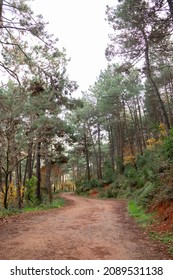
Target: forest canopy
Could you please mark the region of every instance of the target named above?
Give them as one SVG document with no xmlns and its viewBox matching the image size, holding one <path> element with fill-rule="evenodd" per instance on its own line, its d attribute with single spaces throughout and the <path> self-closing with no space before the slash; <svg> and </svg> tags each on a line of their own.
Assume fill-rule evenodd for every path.
<svg viewBox="0 0 173 280">
<path fill-rule="evenodd" d="M 8 1 L 2 0 L 0 4 L 1 53 L 0 60 L 0 69 L 3 78 L 1 82 L 0 95 L 0 104 L 1 108 L 0 123 L 0 186 L 2 206 L 6 208 L 14 206 L 17 200 L 18 207 L 22 208 L 24 201 L 28 203 L 41 203 L 45 198 L 51 203 L 53 198 L 53 190 L 61 188 L 87 190 L 116 182 L 119 189 L 121 184 L 117 183 L 117 178 L 124 175 L 131 178 L 131 186 L 142 187 L 147 183 L 142 177 L 153 180 L 155 174 L 170 164 L 173 157 L 172 135 L 173 117 L 173 68 L 172 51 L 173 14 L 172 2 L 163 0 L 149 1 L 121 0 L 114 6 L 106 6 L 106 20 L 112 31 L 108 39 L 108 45 L 105 51 L 105 55 L 108 61 L 107 69 L 102 69 L 94 84 L 78 99 L 72 97 L 78 87 L 76 82 L 71 80 L 67 73 L 68 60 L 64 49 L 59 48 L 57 39 L 46 31 L 46 23 L 41 15 L 36 17 L 26 1 Z M 139 172 L 144 163 L 148 164 L 145 175 Z M 148 162 L 149 154 L 155 159 L 157 167 Z M 140 178 L 138 182 L 134 181 L 135 173 Z M 154 151 L 159 150 L 159 156 Z"/>
</svg>

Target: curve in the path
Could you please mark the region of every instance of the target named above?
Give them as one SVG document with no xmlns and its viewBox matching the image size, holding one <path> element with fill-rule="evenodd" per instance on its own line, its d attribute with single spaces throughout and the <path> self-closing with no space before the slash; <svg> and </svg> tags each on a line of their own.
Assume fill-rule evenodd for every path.
<svg viewBox="0 0 173 280">
<path fill-rule="evenodd" d="M 141 260 L 148 259 L 171 259 L 165 248 L 158 242 L 155 242 L 149 239 L 146 233 L 141 230 L 136 224 L 133 219 L 128 217 L 126 202 L 122 201 L 92 199 L 79 197 L 67 193 L 62 195 L 68 202 L 66 206 L 58 210 L 52 210 L 29 216 L 22 219 L 18 219 L 9 223 L 0 226 L 0 259 L 38 259 L 67 260 L 71 259 L 88 260 L 124 260 L 137 259 Z"/>
</svg>

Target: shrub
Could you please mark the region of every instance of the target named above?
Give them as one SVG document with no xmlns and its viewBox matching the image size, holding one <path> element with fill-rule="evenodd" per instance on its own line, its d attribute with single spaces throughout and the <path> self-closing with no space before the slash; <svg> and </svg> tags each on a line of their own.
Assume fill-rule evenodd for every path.
<svg viewBox="0 0 173 280">
<path fill-rule="evenodd" d="M 115 171 L 113 169 L 111 162 L 107 161 L 104 163 L 103 170 L 103 179 L 104 183 L 108 184 L 113 182 L 115 178 Z"/>
<path fill-rule="evenodd" d="M 143 168 L 142 173 L 145 177 L 147 179 L 145 180 L 149 180 L 152 181 L 156 179 L 156 175 L 157 175 L 152 169 L 146 166 L 146 167 Z"/>
<path fill-rule="evenodd" d="M 167 159 L 172 162 L 173 160 L 173 128 L 170 132 L 170 135 L 164 139 L 162 148 L 162 152 L 164 156 L 165 159 Z"/>
<path fill-rule="evenodd" d="M 91 187 L 91 188 L 95 188 L 99 187 L 99 188 L 103 187 L 103 182 L 98 180 L 99 179 L 93 178 L 89 181 L 88 181 Z"/>
<path fill-rule="evenodd" d="M 155 157 L 155 150 L 145 150 L 144 154 L 142 155 L 138 155 L 136 163 L 137 169 L 140 169 L 147 165 L 149 165 L 153 164 L 153 160 Z"/>
<path fill-rule="evenodd" d="M 12 208 L 16 206 L 16 201 L 17 195 L 16 188 L 12 182 L 9 184 L 8 197 L 8 204 L 9 208 Z"/>
<path fill-rule="evenodd" d="M 32 176 L 31 179 L 27 179 L 26 182 L 26 187 L 25 198 L 27 202 L 32 202 L 32 203 L 36 202 L 36 190 L 37 178 L 34 176 Z"/>
<path fill-rule="evenodd" d="M 119 189 L 117 189 L 114 187 L 111 186 L 109 187 L 104 191 L 99 194 L 99 197 L 106 198 L 117 198 L 118 196 Z"/>
<path fill-rule="evenodd" d="M 140 189 L 135 192 L 134 197 L 137 202 L 141 205 L 143 206 L 147 206 L 153 199 L 156 193 L 156 191 L 159 187 L 153 182 L 146 182 L 146 183 L 143 188 Z"/>
<path fill-rule="evenodd" d="M 102 182 L 95 178 L 90 179 L 92 180 L 78 181 L 76 183 L 76 193 L 78 194 L 82 193 L 86 193 L 95 188 L 102 188 L 103 186 L 103 182 Z"/>
<path fill-rule="evenodd" d="M 128 205 L 128 211 L 130 215 L 131 216 L 135 218 L 140 225 L 141 223 L 141 226 L 145 226 L 144 227 L 151 223 L 153 220 L 153 214 L 146 214 L 145 210 L 140 206 L 135 203 L 134 201 L 130 201 Z"/>
<path fill-rule="evenodd" d="M 76 186 L 76 191 L 75 191 L 78 195 L 83 192 L 83 187 L 82 186 L 78 186 L 77 188 Z"/>
<path fill-rule="evenodd" d="M 124 174 L 127 178 L 131 179 L 135 179 L 137 171 L 134 167 L 130 166 L 129 166 L 125 168 Z"/>
<path fill-rule="evenodd" d="M 125 156 L 124 159 L 124 163 L 125 167 L 126 165 L 130 165 L 134 166 L 136 162 L 136 157 L 135 156 L 131 154 L 132 155 Z"/>
<path fill-rule="evenodd" d="M 145 174 L 142 173 L 141 170 L 136 170 L 136 168 L 129 166 L 125 168 L 125 170 L 124 174 L 126 177 L 126 181 L 124 182 L 128 183 L 126 184 L 133 188 L 139 188 L 143 187 L 143 184 L 144 186 L 146 180 L 145 178 Z"/>
</svg>

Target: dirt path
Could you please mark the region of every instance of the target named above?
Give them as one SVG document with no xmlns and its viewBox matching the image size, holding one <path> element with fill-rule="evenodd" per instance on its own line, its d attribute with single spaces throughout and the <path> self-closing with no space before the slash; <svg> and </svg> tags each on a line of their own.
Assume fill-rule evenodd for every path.
<svg viewBox="0 0 173 280">
<path fill-rule="evenodd" d="M 22 217 L 22 215 L 18 218 L 12 219 L 10 223 L 0 224 L 0 259 L 24 259 L 58 259 L 72 259 L 87 260 L 106 259 L 110 260 L 117 259 L 127 260 L 128 259 L 172 259 L 160 243 L 149 240 L 146 234 L 142 232 L 131 218 L 129 218 L 126 209 L 126 203 L 109 200 L 102 200 L 90 199 L 79 197 L 69 194 L 63 194 L 64 198 L 68 199 L 68 205 L 58 210 L 51 210 Z"/>
</svg>

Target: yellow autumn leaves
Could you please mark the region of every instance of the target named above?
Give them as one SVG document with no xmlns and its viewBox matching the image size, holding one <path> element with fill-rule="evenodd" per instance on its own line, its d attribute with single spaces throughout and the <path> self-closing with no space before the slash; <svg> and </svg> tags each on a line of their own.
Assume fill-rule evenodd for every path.
<svg viewBox="0 0 173 280">
<path fill-rule="evenodd" d="M 10 183 L 8 193 L 8 205 L 11 207 L 15 207 L 17 203 L 17 189 L 13 183 Z M 2 192 L 0 192 L 0 206 L 4 205 L 3 204 L 4 198 L 4 193 Z M 20 189 L 20 197 L 22 198 L 24 197 L 25 189 L 23 186 Z"/>
<path fill-rule="evenodd" d="M 152 150 L 156 147 L 162 144 L 163 142 L 164 137 L 168 136 L 167 135 L 167 131 L 164 124 L 162 123 L 160 123 L 159 128 L 159 134 L 157 139 L 153 137 L 149 138 L 146 142 L 146 149 Z M 134 166 L 134 165 L 136 161 L 136 156 L 131 154 L 127 156 L 124 156 L 124 165 L 126 165 L 130 164 Z"/>
</svg>

